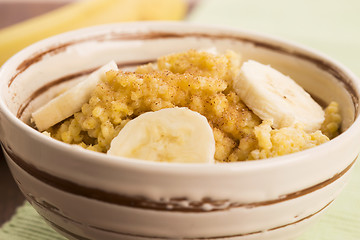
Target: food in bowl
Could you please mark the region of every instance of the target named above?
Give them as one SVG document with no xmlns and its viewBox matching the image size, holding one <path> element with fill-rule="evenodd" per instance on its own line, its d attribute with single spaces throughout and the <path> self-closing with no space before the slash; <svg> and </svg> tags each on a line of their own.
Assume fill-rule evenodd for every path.
<svg viewBox="0 0 360 240">
<path fill-rule="evenodd" d="M 338 135 L 341 123 L 340 109 L 337 103 L 333 101 L 324 109 L 292 79 L 269 66 L 253 60 L 243 62 L 239 53 L 228 50 L 221 54 L 213 49 L 209 51 L 191 50 L 159 57 L 156 62 L 138 66 L 134 72 L 118 70 L 115 62 L 111 62 L 94 72 L 84 81 L 57 97 L 31 115 L 37 128 L 47 133 L 52 137 L 66 143 L 78 145 L 87 149 L 119 156 L 137 158 L 154 161 L 177 162 L 230 162 L 268 158 L 296 152 L 313 147 L 328 141 Z"/>
</svg>

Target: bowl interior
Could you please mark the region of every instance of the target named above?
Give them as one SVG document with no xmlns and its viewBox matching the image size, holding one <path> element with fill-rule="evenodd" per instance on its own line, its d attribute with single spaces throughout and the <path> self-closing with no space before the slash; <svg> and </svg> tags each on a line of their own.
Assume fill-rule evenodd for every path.
<svg viewBox="0 0 360 240">
<path fill-rule="evenodd" d="M 268 64 L 294 79 L 318 101 L 324 106 L 333 100 L 340 104 L 343 119 L 342 130 L 347 129 L 354 120 L 357 113 L 359 95 L 358 91 L 347 72 L 329 59 L 311 50 L 276 39 L 252 33 L 192 25 L 162 24 L 138 24 L 135 29 L 132 24 L 126 25 L 111 25 L 80 30 L 54 37 L 38 43 L 24 50 L 12 58 L 3 68 L 2 84 L 7 86 L 1 88 L 2 96 L 11 112 L 25 123 L 30 124 L 31 113 L 46 102 L 78 81 L 95 69 L 111 60 L 115 60 L 121 69 L 131 68 L 137 65 L 155 61 L 160 56 L 190 49 L 200 49 L 204 50 L 216 48 L 219 53 L 230 49 L 241 54 L 243 60 L 252 59 Z"/>
</svg>

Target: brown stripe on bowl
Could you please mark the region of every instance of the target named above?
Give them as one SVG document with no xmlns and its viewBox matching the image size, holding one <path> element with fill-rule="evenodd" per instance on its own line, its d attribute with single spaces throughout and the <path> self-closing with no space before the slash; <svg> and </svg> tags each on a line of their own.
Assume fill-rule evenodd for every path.
<svg viewBox="0 0 360 240">
<path fill-rule="evenodd" d="M 235 234 L 223 236 L 199 237 L 189 238 L 185 237 L 180 239 L 189 240 L 215 239 L 229 239 L 254 235 L 259 234 L 266 232 L 279 230 L 283 228 L 290 227 L 293 225 L 298 224 L 311 218 L 319 214 L 325 210 L 333 201 L 332 200 L 319 210 L 307 216 L 292 222 L 279 226 L 268 229 L 264 231 L 258 231 L 246 233 Z M 88 226 L 88 228 L 98 231 L 114 234 L 121 236 L 126 236 L 150 239 L 169 239 L 168 237 L 154 236 L 134 234 L 125 232 L 121 232 L 103 228 L 95 226 Z M 85 240 L 89 240 L 89 239 L 67 230 L 50 220 L 48 217 L 44 216 L 44 219 L 53 227 L 59 231 L 71 236 L 76 239 Z M 53 214 L 60 218 L 63 218 L 64 221 L 70 221 L 76 224 L 81 224 L 81 223 L 62 215 L 55 211 L 46 207 L 42 204 L 36 201 L 31 201 L 31 204 L 33 204 L 40 208 L 41 208 L 45 211 L 49 211 Z"/>
<path fill-rule="evenodd" d="M 146 209 L 162 211 L 187 212 L 201 212 L 222 211 L 234 208 L 249 208 L 265 206 L 279 203 L 303 196 L 325 187 L 340 178 L 349 171 L 354 164 L 356 159 L 348 166 L 340 172 L 336 174 L 331 178 L 309 187 L 301 190 L 283 195 L 275 199 L 259 202 L 252 202 L 246 203 L 232 202 L 226 199 L 221 199 L 219 200 L 205 197 L 200 201 L 191 201 L 185 197 L 177 197 L 171 198 L 167 201 L 154 201 L 142 196 L 132 196 L 122 195 L 105 191 L 98 189 L 80 185 L 79 184 L 50 174 L 41 170 L 30 164 L 25 160 L 19 157 L 7 147 L 3 147 L 5 151 L 15 164 L 32 176 L 42 182 L 60 190 L 76 195 L 126 207 Z M 210 205 L 211 209 L 204 208 L 204 205 Z M 188 202 L 185 207 L 183 201 Z"/>
</svg>

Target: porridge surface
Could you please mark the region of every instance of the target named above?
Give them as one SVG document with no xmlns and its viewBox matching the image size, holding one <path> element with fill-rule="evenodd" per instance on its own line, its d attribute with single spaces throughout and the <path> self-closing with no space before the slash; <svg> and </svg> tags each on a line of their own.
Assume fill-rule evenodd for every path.
<svg viewBox="0 0 360 240">
<path fill-rule="evenodd" d="M 106 77 L 100 81 L 88 102 L 82 106 L 81 110 L 69 118 L 47 130 L 54 138 L 67 143 L 79 145 L 87 149 L 106 153 L 112 140 L 129 121 L 146 112 L 175 107 L 186 107 L 201 114 L 206 117 L 213 131 L 216 145 L 215 160 L 219 162 L 228 162 L 257 159 L 277 156 L 299 151 L 321 144 L 338 135 L 341 122 L 338 103 L 332 102 L 325 110 L 325 120 L 319 130 L 311 133 L 305 132 L 300 124 L 290 127 L 278 129 L 272 129 L 270 121 L 263 121 L 250 110 L 241 100 L 232 87 L 232 81 L 238 73 L 242 63 L 240 55 L 230 51 L 217 55 L 202 51 L 188 50 L 190 51 L 160 57 L 156 63 L 140 66 L 133 72 L 116 71 L 112 70 L 106 73 Z"/>
</svg>

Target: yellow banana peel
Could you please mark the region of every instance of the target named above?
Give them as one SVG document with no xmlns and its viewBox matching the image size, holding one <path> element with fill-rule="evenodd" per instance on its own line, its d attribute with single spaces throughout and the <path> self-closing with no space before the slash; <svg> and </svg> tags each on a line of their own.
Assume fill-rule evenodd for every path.
<svg viewBox="0 0 360 240">
<path fill-rule="evenodd" d="M 27 46 L 37 41 L 53 35 L 72 30 L 93 25 L 117 22 L 151 20 L 179 20 L 183 19 L 186 13 L 186 5 L 185 0 L 84 0 L 70 4 L 51 12 L 45 14 L 0 30 L 0 66 L 10 57 L 18 51 Z"/>
</svg>

